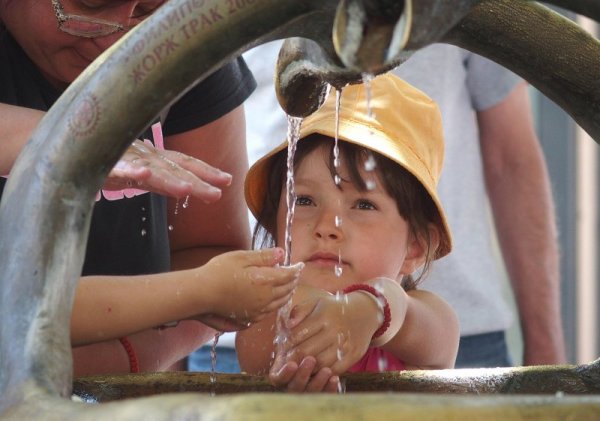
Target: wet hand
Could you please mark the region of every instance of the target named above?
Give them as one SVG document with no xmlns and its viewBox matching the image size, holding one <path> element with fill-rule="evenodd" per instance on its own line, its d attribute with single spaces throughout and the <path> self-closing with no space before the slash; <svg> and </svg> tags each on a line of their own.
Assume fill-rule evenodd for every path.
<svg viewBox="0 0 600 421">
<path fill-rule="evenodd" d="M 315 358 L 311 356 L 306 356 L 299 364 L 293 361 L 286 362 L 282 365 L 275 363 L 269 374 L 269 379 L 274 386 L 282 388 L 283 387 L 289 392 L 297 393 L 306 392 L 312 393 L 319 392 L 325 392 L 334 393 L 338 392 L 340 385 L 339 377 L 333 374 L 330 368 L 326 367 L 316 371 L 317 362 Z"/>
<path fill-rule="evenodd" d="M 206 278 L 210 280 L 214 294 L 211 300 L 211 314 L 231 319 L 237 324 L 242 325 L 258 321 L 281 307 L 290 300 L 296 286 L 298 277 L 304 264 L 298 264 L 287 267 L 276 266 L 284 261 L 284 251 L 280 248 L 256 251 L 237 251 L 222 254 L 212 259 L 200 269 L 206 274 Z"/>
<path fill-rule="evenodd" d="M 182 198 L 190 195 L 201 199 L 208 203 L 218 200 L 221 196 L 221 189 L 231 184 L 231 175 L 209 165 L 202 161 L 176 151 L 162 150 L 156 149 L 151 145 L 136 139 L 126 151 L 109 174 L 103 188 L 107 190 L 119 190 L 129 188 L 141 189 L 176 198 Z"/>
<path fill-rule="evenodd" d="M 359 293 L 336 296 L 326 293 L 316 301 L 301 303 L 292 309 L 289 326 L 291 331 L 288 351 L 285 357 L 286 362 L 293 361 L 299 364 L 306 356 L 315 356 L 317 370 L 327 367 L 331 369 L 333 374 L 343 374 L 366 353 L 373 334 L 380 325 L 377 308 L 369 298 Z"/>
</svg>

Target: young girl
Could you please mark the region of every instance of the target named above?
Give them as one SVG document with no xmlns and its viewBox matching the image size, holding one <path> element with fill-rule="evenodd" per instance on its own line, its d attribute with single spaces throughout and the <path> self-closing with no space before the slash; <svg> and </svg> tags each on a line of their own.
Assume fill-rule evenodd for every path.
<svg viewBox="0 0 600 421">
<path fill-rule="evenodd" d="M 364 85 L 347 86 L 343 91 L 339 116 L 339 149 L 333 147 L 336 129 L 335 100 L 332 94 L 321 108 L 303 122 L 294 162 L 295 186 L 295 212 L 292 227 L 291 262 L 305 262 L 288 324 L 289 336 L 273 361 L 276 314 L 237 334 L 236 345 L 242 370 L 254 374 L 270 374 L 272 382 L 291 391 L 336 391 L 339 383 L 338 375 L 348 371 L 372 371 L 453 368 L 460 333 L 455 313 L 440 297 L 415 288 L 422 275 L 411 277 L 418 270 L 424 275 L 431 261 L 447 254 L 451 248 L 451 238 L 444 213 L 435 191 L 443 160 L 443 139 L 440 114 L 436 104 L 422 93 L 393 75 L 384 75 L 373 80 L 368 94 Z M 286 151 L 284 143 L 257 162 L 246 177 L 246 200 L 258 222 L 254 240 L 267 244 L 284 245 L 286 213 Z"/>
</svg>

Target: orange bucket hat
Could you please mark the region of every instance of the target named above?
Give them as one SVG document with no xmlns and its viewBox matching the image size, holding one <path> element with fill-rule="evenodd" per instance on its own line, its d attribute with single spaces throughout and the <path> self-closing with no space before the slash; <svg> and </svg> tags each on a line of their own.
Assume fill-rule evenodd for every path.
<svg viewBox="0 0 600 421">
<path fill-rule="evenodd" d="M 439 215 L 440 243 L 436 259 L 449 253 L 452 247 L 451 234 L 445 214 L 436 190 L 443 164 L 444 150 L 443 132 L 440 112 L 436 103 L 422 92 L 391 73 L 387 73 L 373 79 L 370 84 L 370 96 L 363 84 L 349 85 L 343 89 L 341 98 L 338 139 L 355 144 L 379 153 L 397 163 L 411 173 L 425 187 L 436 207 Z M 286 141 L 261 158 L 249 169 L 245 182 L 245 197 L 249 208 L 256 217 L 263 207 L 272 157 L 280 151 L 287 148 Z M 331 138 L 335 138 L 336 114 L 336 95 L 329 95 L 324 104 L 314 113 L 302 121 L 300 132 L 299 141 L 308 136 L 317 133 Z M 368 116 L 368 105 L 372 115 Z"/>
</svg>

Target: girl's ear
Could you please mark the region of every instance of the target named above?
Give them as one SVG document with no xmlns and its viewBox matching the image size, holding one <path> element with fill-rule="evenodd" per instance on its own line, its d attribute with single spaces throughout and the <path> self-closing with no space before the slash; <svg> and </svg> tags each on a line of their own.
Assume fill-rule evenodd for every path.
<svg viewBox="0 0 600 421">
<path fill-rule="evenodd" d="M 405 259 L 401 268 L 401 274 L 405 275 L 409 275 L 413 273 L 427 262 L 433 259 L 440 242 L 440 236 L 438 228 L 435 224 L 429 222 L 428 227 L 429 240 L 423 233 L 416 235 L 410 235 L 407 252 Z"/>
</svg>

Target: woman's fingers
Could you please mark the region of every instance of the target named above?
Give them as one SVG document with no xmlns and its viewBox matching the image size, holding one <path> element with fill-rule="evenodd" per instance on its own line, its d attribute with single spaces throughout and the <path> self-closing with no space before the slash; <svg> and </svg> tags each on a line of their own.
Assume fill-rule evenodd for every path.
<svg viewBox="0 0 600 421">
<path fill-rule="evenodd" d="M 175 163 L 188 172 L 195 175 L 211 185 L 222 187 L 226 187 L 230 185 L 232 180 L 231 174 L 227 173 L 200 160 L 176 151 L 164 150 L 164 157 Z"/>
<path fill-rule="evenodd" d="M 211 166 L 200 160 L 175 151 L 157 150 L 152 146 L 136 140 L 127 150 L 109 174 L 104 189 L 115 190 L 126 188 L 136 188 L 153 192 L 176 198 L 182 198 L 188 196 L 196 197 L 208 203 L 218 200 L 221 196 L 221 188 L 231 184 L 231 175 Z"/>
</svg>

